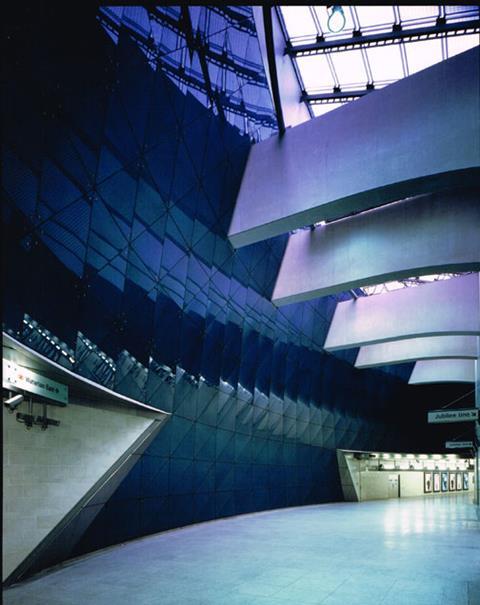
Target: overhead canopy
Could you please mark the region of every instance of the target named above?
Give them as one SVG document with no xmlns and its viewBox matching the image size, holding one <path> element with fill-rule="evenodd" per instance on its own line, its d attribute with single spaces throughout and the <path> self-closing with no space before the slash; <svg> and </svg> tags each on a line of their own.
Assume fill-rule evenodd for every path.
<svg viewBox="0 0 480 605">
<path fill-rule="evenodd" d="M 475 383 L 475 361 L 462 359 L 443 359 L 437 360 L 418 361 L 415 365 L 408 384 L 425 384 L 449 382 L 460 382 Z"/>
<path fill-rule="evenodd" d="M 326 350 L 347 349 L 365 345 L 426 336 L 469 335 L 480 336 L 479 273 L 463 276 L 396 291 L 377 296 L 363 297 L 353 300 L 338 303 L 329 329 L 324 347 Z"/>
<path fill-rule="evenodd" d="M 446 272 L 478 271 L 480 267 L 480 189 L 462 189 L 415 197 L 318 227 L 313 230 L 301 230 L 290 237 L 277 279 L 272 299 L 276 306 L 346 291 L 350 289 L 412 276 Z"/>
<path fill-rule="evenodd" d="M 288 129 L 282 137 L 274 136 L 253 146 L 247 162 L 229 231 L 230 241 L 236 248 L 324 220 L 330 220 L 410 196 L 461 186 L 476 185 L 480 171 L 479 145 L 480 135 L 478 128 L 471 128 L 480 122 L 480 109 L 478 101 L 480 49 L 475 48 L 395 83 L 333 112 L 326 119 L 318 118 Z M 452 108 L 455 108 L 455 128 L 444 128 L 452 119 Z"/>
<path fill-rule="evenodd" d="M 414 338 L 369 345 L 360 348 L 355 363 L 355 367 L 364 368 L 403 363 L 428 359 L 454 358 L 475 359 L 480 355 L 479 343 L 480 339 L 475 336 L 434 336 L 432 337 Z"/>
</svg>

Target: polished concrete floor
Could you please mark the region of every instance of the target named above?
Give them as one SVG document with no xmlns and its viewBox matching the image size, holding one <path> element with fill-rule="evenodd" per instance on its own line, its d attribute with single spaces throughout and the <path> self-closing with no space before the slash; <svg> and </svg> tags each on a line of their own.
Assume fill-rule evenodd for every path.
<svg viewBox="0 0 480 605">
<path fill-rule="evenodd" d="M 342 503 L 286 509 L 216 521 L 156 535 L 96 553 L 4 592 L 5 605 L 298 605 L 480 605 L 480 525 L 469 495 L 368 502 L 359 504 Z"/>
</svg>

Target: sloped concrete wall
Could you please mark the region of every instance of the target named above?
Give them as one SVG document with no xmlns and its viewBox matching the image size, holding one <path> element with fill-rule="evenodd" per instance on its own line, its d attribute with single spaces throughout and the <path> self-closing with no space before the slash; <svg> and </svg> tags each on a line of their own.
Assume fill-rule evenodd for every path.
<svg viewBox="0 0 480 605">
<path fill-rule="evenodd" d="M 43 431 L 37 426 L 29 430 L 4 408 L 3 415 L 3 440 L 4 446 L 3 481 L 3 579 L 7 578 L 31 552 L 57 525 L 82 497 L 155 420 L 156 414 L 111 406 L 70 405 L 64 408 L 49 405 L 48 416 L 60 421 L 60 426 Z M 34 413 L 41 413 L 40 406 L 34 404 Z M 22 404 L 19 409 L 25 412 L 26 404 Z"/>
</svg>

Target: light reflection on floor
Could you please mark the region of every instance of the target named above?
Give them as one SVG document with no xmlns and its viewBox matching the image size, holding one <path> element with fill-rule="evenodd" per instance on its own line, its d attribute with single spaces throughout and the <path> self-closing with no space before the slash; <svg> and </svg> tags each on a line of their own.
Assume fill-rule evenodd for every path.
<svg viewBox="0 0 480 605">
<path fill-rule="evenodd" d="M 480 525 L 469 494 L 356 503 L 340 503 L 280 510 L 217 521 L 153 536 L 100 552 L 5 592 L 5 605 L 294 605 L 480 605 Z"/>
</svg>

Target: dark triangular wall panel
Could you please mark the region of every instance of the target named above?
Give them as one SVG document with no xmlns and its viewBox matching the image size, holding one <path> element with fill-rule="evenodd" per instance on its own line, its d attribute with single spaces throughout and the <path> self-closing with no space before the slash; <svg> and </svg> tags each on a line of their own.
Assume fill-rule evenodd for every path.
<svg viewBox="0 0 480 605">
<path fill-rule="evenodd" d="M 408 410 L 417 420 L 421 414 L 402 379 L 377 371 L 355 370 L 351 363 L 321 350 L 337 300 L 331 297 L 277 309 L 269 300 L 286 244 L 286 236 L 233 251 L 226 234 L 250 146 L 249 139 L 175 85 L 160 69 L 154 70 L 125 31 L 116 47 L 91 15 L 63 36 L 61 15 L 53 10 L 39 19 L 38 31 L 16 35 L 20 63 L 15 78 L 6 78 L 3 163 L 4 257 L 16 260 L 5 265 L 4 314 L 5 328 L 23 339 L 22 322 L 26 313 L 73 351 L 72 370 L 118 391 L 173 413 L 171 420 L 149 447 L 138 464 L 103 507 L 70 554 L 79 554 L 144 534 L 227 515 L 342 498 L 334 454 L 337 447 L 393 449 L 418 445 L 424 435 L 413 436 L 393 410 Z M 47 50 L 42 41 L 48 30 L 51 43 Z M 64 48 L 80 50 L 64 57 Z M 28 49 L 43 48 L 38 57 Z M 393 421 L 396 431 L 386 430 Z"/>
</svg>

